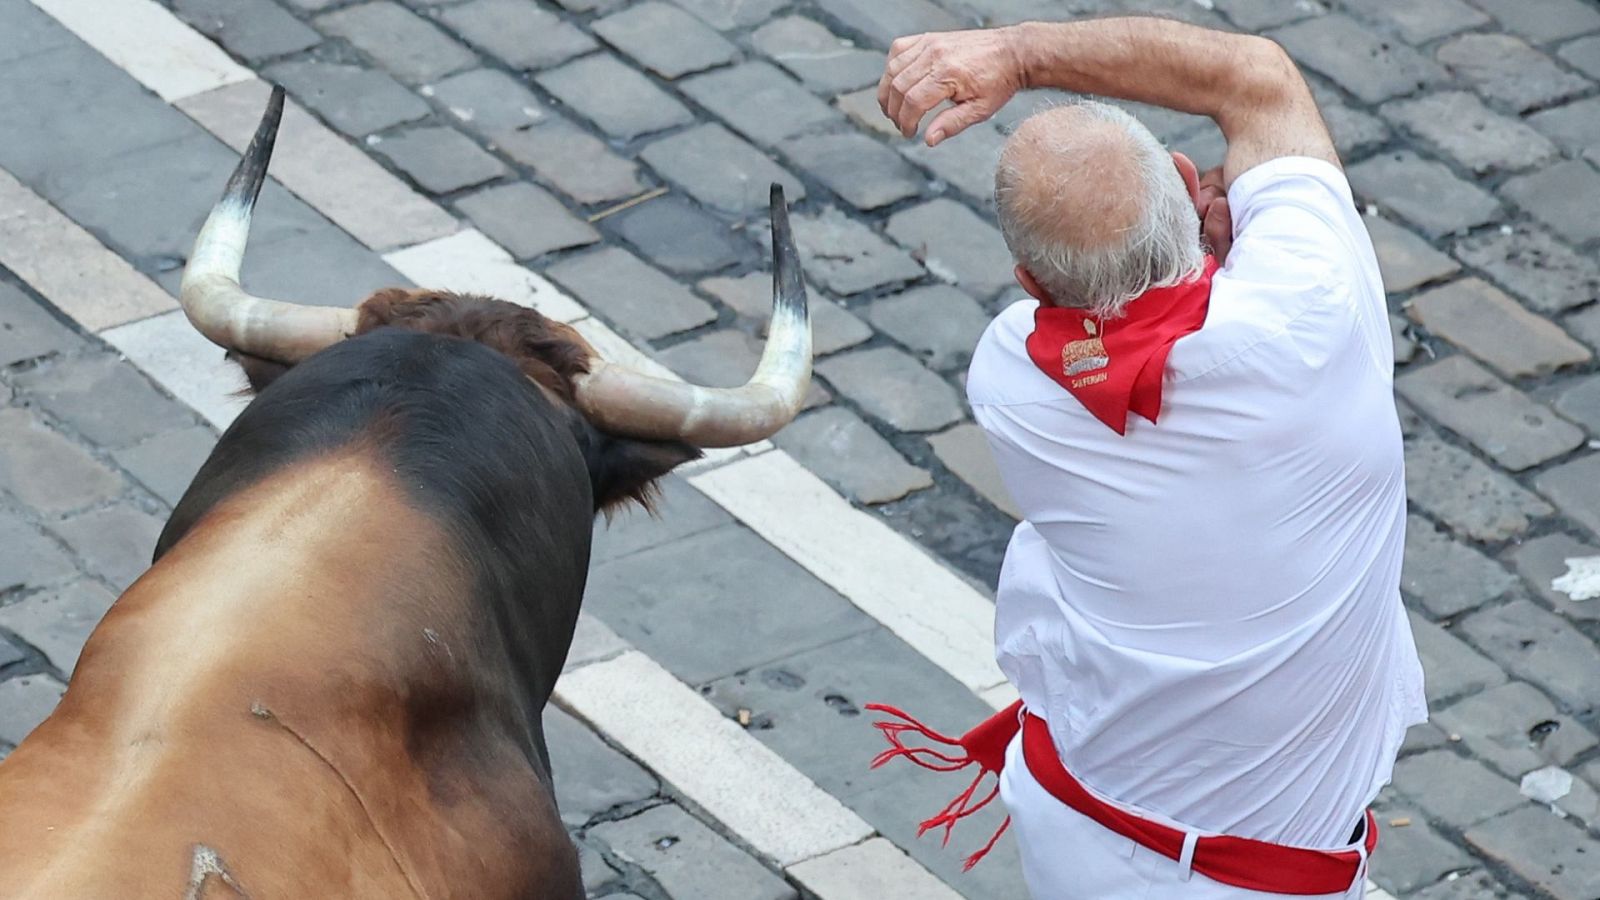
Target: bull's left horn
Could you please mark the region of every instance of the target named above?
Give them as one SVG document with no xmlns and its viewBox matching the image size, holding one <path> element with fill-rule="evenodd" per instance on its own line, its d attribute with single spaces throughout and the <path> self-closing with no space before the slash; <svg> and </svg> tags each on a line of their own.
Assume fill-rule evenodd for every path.
<svg viewBox="0 0 1600 900">
<path fill-rule="evenodd" d="M 773 312 L 768 338 L 755 373 L 745 385 L 735 388 L 712 388 L 661 379 L 596 359 L 590 372 L 576 379 L 576 398 L 579 406 L 596 426 L 608 432 L 643 439 L 677 439 L 701 447 L 739 446 L 771 436 L 794 418 L 802 406 L 811 379 L 812 337 L 806 292 L 781 186 L 772 184 L 770 213 L 773 244 Z"/>
<path fill-rule="evenodd" d="M 355 332 L 357 317 L 355 310 L 295 304 L 253 296 L 240 288 L 239 279 L 255 201 L 263 185 L 283 109 L 284 89 L 275 85 L 258 129 L 198 236 L 185 269 L 180 290 L 180 302 L 189 320 L 205 337 L 224 348 L 283 363 L 295 363 Z"/>
</svg>

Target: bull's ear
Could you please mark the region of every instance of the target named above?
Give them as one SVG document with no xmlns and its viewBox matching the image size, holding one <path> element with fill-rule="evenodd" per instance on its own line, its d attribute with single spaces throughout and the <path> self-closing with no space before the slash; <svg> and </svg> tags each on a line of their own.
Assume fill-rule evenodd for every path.
<svg viewBox="0 0 1600 900">
<path fill-rule="evenodd" d="M 651 510 L 656 494 L 655 481 L 681 464 L 700 458 L 702 454 L 700 450 L 686 443 L 670 441 L 652 442 L 608 437 L 601 446 L 598 461 L 590 469 L 597 512 L 608 513 L 626 502 L 634 501 Z"/>
<path fill-rule="evenodd" d="M 229 350 L 225 354 L 226 358 L 238 364 L 243 371 L 249 384 L 249 392 L 258 394 L 274 381 L 288 371 L 292 366 L 278 362 L 246 354 L 233 350 Z"/>
</svg>

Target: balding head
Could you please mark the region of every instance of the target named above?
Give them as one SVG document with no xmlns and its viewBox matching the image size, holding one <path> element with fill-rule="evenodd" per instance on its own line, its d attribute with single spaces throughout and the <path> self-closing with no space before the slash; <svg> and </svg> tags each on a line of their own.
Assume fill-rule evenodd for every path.
<svg viewBox="0 0 1600 900">
<path fill-rule="evenodd" d="M 1086 101 L 1047 110 L 1025 120 L 1006 143 L 996 175 L 996 198 L 1001 229 L 1017 262 L 1056 305 L 1085 308 L 1106 316 L 1118 315 L 1129 301 L 1151 288 L 1176 284 L 1199 270 L 1203 260 L 1197 217 L 1191 196 L 1170 155 L 1141 123 L 1117 107 Z"/>
</svg>

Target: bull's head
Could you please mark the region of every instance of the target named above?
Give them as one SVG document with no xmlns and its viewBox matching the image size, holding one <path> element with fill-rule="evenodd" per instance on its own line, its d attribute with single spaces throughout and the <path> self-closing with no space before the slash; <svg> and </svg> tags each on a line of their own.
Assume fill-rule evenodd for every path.
<svg viewBox="0 0 1600 900">
<path fill-rule="evenodd" d="M 433 291 L 382 290 L 353 309 L 304 305 L 254 296 L 241 289 L 239 277 L 255 200 L 263 183 L 282 111 L 283 90 L 275 87 L 260 126 L 198 237 L 183 278 L 179 299 L 189 319 L 204 336 L 243 359 L 256 387 L 270 376 L 345 338 L 388 325 L 451 333 L 481 342 L 511 357 L 531 379 L 563 402 L 573 405 L 599 430 L 615 436 L 651 441 L 680 441 L 698 447 L 736 446 L 768 437 L 793 419 L 803 402 L 810 378 L 811 338 L 807 299 L 780 187 L 773 185 L 771 209 L 774 265 L 774 308 L 769 336 L 756 372 L 745 385 L 735 388 L 710 388 L 657 378 L 603 360 L 575 330 L 528 309 L 492 299 Z"/>
</svg>

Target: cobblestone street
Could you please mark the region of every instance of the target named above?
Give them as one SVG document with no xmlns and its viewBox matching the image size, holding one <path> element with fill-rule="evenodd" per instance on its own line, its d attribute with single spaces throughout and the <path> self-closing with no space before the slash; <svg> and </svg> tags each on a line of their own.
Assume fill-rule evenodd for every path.
<svg viewBox="0 0 1600 900">
<path fill-rule="evenodd" d="M 767 184 L 785 185 L 812 298 L 818 360 L 807 412 L 768 443 L 719 454 L 667 479 L 660 513 L 600 521 L 580 634 L 547 720 L 562 814 L 581 847 L 589 896 L 659 900 L 1025 897 L 1011 839 L 969 874 L 960 863 L 1004 818 L 996 807 L 960 829 L 947 849 L 915 829 L 964 785 L 916 770 L 866 768 L 882 742 L 860 707 L 889 702 L 956 732 L 1013 699 L 992 659 L 992 590 L 1015 514 L 963 397 L 968 356 L 991 316 L 1021 295 L 992 211 L 993 170 L 1006 130 L 1053 98 L 1035 92 L 935 150 L 899 136 L 877 109 L 876 86 L 888 43 L 902 33 L 1135 11 L 1269 36 L 1284 44 L 1311 78 L 1377 248 L 1390 300 L 1411 509 L 1402 589 L 1425 664 L 1432 721 L 1413 730 L 1378 809 L 1382 839 L 1369 877 L 1395 899 L 1600 899 L 1600 599 L 1576 600 L 1552 586 L 1571 559 L 1600 551 L 1600 0 L 92 0 L 0 0 L 0 758 L 52 710 L 98 617 L 144 569 L 170 509 L 243 402 L 239 372 L 189 326 L 173 297 L 194 236 L 254 128 L 272 82 L 291 96 L 243 276 L 251 292 L 350 307 L 379 287 L 411 284 L 495 294 L 573 324 L 604 353 L 702 384 L 737 385 L 755 368 L 769 302 Z M 1155 134 L 1209 168 L 1224 151 L 1210 120 L 1138 107 Z"/>
</svg>

